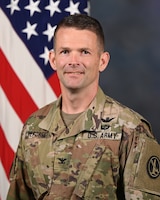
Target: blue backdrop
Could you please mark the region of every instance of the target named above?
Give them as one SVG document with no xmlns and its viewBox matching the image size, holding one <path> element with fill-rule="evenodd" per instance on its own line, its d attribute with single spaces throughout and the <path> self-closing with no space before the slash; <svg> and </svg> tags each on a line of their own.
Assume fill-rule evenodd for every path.
<svg viewBox="0 0 160 200">
<path fill-rule="evenodd" d="M 106 49 L 111 53 L 111 59 L 108 68 L 101 74 L 100 85 L 107 94 L 141 114 L 151 123 L 154 134 L 160 143 L 160 26 L 159 22 L 160 16 L 160 1 L 158 0 L 115 0 L 91 0 L 91 15 L 100 21 L 104 29 L 106 40 Z"/>
</svg>

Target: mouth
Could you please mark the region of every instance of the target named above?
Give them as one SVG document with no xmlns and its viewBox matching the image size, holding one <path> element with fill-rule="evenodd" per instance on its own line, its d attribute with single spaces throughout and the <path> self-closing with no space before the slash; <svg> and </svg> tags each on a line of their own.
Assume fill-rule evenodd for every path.
<svg viewBox="0 0 160 200">
<path fill-rule="evenodd" d="M 64 74 L 73 75 L 73 76 L 85 74 L 85 66 L 82 64 L 76 64 L 68 65 L 68 64 L 64 66 L 64 72 L 63 70 Z"/>
<path fill-rule="evenodd" d="M 66 72 L 63 74 L 84 74 L 84 72 L 79 72 L 75 71 L 77 72 Z"/>
</svg>

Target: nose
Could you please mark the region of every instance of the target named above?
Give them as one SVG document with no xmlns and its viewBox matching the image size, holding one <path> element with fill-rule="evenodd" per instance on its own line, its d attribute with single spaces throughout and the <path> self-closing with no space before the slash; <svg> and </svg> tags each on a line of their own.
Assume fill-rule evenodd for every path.
<svg viewBox="0 0 160 200">
<path fill-rule="evenodd" d="M 79 65 L 80 59 L 78 53 L 74 52 L 70 54 L 69 66 L 70 65 Z"/>
</svg>

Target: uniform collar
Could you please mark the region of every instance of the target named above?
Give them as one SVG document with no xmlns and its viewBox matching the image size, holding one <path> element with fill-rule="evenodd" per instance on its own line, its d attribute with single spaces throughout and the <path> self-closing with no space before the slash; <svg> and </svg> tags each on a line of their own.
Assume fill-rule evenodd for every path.
<svg viewBox="0 0 160 200">
<path fill-rule="evenodd" d="M 60 108 L 62 97 L 60 96 L 54 104 L 45 118 L 40 122 L 39 127 L 55 134 L 59 137 L 60 135 L 60 138 L 68 137 L 69 135 L 69 137 L 83 131 L 91 131 L 100 130 L 101 128 L 101 121 L 102 115 L 104 108 L 106 98 L 104 93 L 103 92 L 99 86 L 97 93 L 95 97 L 89 106 L 87 110 L 80 115 L 73 123 L 77 125 L 73 125 L 73 124 L 68 127 L 69 129 L 69 133 L 67 134 L 62 134 L 60 133 L 65 133 L 65 130 L 66 128 L 60 114 Z"/>
</svg>

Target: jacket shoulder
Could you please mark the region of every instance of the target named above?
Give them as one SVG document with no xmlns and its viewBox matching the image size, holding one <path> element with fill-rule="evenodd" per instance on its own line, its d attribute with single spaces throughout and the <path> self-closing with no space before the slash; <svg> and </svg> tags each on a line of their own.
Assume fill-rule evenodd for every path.
<svg viewBox="0 0 160 200">
<path fill-rule="evenodd" d="M 39 123 L 47 116 L 50 111 L 55 109 L 56 107 L 56 102 L 58 101 L 55 101 L 51 103 L 46 105 L 43 107 L 32 113 L 28 118 L 24 124 L 24 127 L 28 125 L 33 125 L 35 128 L 37 124 L 37 127 Z"/>
<path fill-rule="evenodd" d="M 133 127 L 133 129 L 142 124 L 150 131 L 148 132 L 152 132 L 152 129 L 150 123 L 140 114 L 134 110 L 126 106 L 114 99 L 106 95 L 105 107 L 104 108 L 104 113 L 108 115 L 108 114 L 111 115 L 115 116 L 117 120 L 117 123 L 122 126 L 125 126 L 132 129 Z"/>
<path fill-rule="evenodd" d="M 53 102 L 44 106 L 31 114 L 30 117 L 35 116 L 33 117 L 40 116 L 46 116 L 52 108 L 54 108 L 56 104 L 56 101 Z"/>
</svg>

